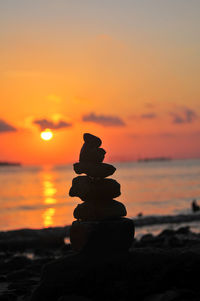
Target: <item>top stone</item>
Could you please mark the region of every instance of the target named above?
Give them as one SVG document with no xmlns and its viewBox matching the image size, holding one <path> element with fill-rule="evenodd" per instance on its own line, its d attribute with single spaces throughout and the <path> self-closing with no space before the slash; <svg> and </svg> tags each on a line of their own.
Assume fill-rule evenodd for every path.
<svg viewBox="0 0 200 301">
<path fill-rule="evenodd" d="M 83 136 L 83 138 L 86 144 L 90 144 L 92 147 L 96 147 L 96 148 L 100 147 L 102 143 L 101 139 L 91 134 L 87 133 L 86 132 Z"/>
</svg>

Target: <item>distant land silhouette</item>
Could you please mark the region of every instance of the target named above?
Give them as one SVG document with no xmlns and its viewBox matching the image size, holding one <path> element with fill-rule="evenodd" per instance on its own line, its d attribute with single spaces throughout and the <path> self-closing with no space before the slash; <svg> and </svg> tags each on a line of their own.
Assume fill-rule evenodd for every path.
<svg viewBox="0 0 200 301">
<path fill-rule="evenodd" d="M 0 161 L 0 167 L 3 166 L 21 166 L 21 163 L 17 162 L 12 162 Z"/>
<path fill-rule="evenodd" d="M 141 162 L 146 162 L 159 161 L 157 162 L 162 161 L 168 161 L 173 159 L 169 157 L 151 157 L 153 158 L 149 157 L 145 157 L 147 158 L 141 158 L 136 161 Z"/>
</svg>

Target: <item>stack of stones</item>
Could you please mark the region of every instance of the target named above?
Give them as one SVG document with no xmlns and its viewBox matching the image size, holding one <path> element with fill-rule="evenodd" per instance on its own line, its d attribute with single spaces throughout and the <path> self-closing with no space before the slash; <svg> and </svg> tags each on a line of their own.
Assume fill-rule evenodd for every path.
<svg viewBox="0 0 200 301">
<path fill-rule="evenodd" d="M 79 176 L 73 179 L 71 188 L 68 194 L 72 197 L 78 197 L 84 202 L 76 207 L 74 211 L 74 216 L 77 220 L 72 223 L 70 234 L 70 238 L 73 249 L 77 251 L 88 251 L 93 250 L 99 251 L 106 250 L 127 251 L 131 245 L 134 237 L 134 226 L 133 221 L 123 217 L 127 214 L 125 206 L 120 202 L 113 199 L 121 195 L 120 184 L 116 181 L 107 177 L 112 175 L 115 172 L 116 168 L 110 164 L 102 163 L 104 159 L 106 152 L 103 148 L 100 147 L 102 143 L 101 139 L 86 132 L 83 137 L 84 139 L 84 143 L 80 153 L 79 162 L 74 164 L 74 171 L 78 174 L 87 174 L 84 176 Z"/>
</svg>

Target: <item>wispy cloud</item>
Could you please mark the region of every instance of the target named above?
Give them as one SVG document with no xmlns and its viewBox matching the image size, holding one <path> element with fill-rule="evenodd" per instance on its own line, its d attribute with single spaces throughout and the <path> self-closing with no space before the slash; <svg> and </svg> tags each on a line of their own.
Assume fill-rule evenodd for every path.
<svg viewBox="0 0 200 301">
<path fill-rule="evenodd" d="M 198 116 L 196 112 L 195 111 L 188 108 L 186 108 L 180 112 L 176 113 L 178 112 L 171 112 L 170 114 L 172 117 L 172 123 L 177 124 L 190 123 L 194 122 L 197 118 Z"/>
<path fill-rule="evenodd" d="M 87 115 L 84 115 L 82 118 L 82 120 L 85 122 L 91 122 L 99 124 L 106 127 L 113 126 L 125 126 L 125 122 L 119 117 L 118 116 L 104 115 L 96 115 L 95 113 L 91 113 Z"/>
<path fill-rule="evenodd" d="M 37 119 L 33 121 L 33 123 L 39 126 L 41 130 L 44 130 L 48 128 L 49 129 L 60 130 L 58 129 L 70 127 L 72 126 L 72 124 L 65 121 L 61 120 L 60 121 L 56 123 L 50 120 L 46 119 Z"/>
<path fill-rule="evenodd" d="M 130 115 L 129 118 L 132 119 L 138 120 L 147 119 L 154 119 L 158 118 L 158 115 L 154 112 L 150 112 L 146 113 L 143 113 L 139 115 L 133 114 L 135 115 Z"/>
<path fill-rule="evenodd" d="M 145 102 L 145 107 L 148 108 L 154 108 L 156 106 L 152 103 L 148 102 L 146 104 Z"/>
<path fill-rule="evenodd" d="M 128 136 L 134 139 L 138 139 L 139 137 L 139 139 L 154 138 L 171 138 L 175 137 L 180 134 L 168 132 L 161 132 L 157 133 L 133 133 Z"/>
<path fill-rule="evenodd" d="M 9 124 L 5 121 L 1 119 L 0 120 L 0 133 L 7 132 L 16 132 L 17 130 L 15 127 Z"/>
<path fill-rule="evenodd" d="M 155 113 L 151 112 L 151 113 L 142 114 L 140 117 L 143 119 L 153 119 L 157 118 L 157 115 Z"/>
<path fill-rule="evenodd" d="M 180 132 L 180 131 L 178 132 L 168 132 L 150 133 L 133 133 L 129 134 L 129 137 L 135 139 L 141 139 L 152 138 L 159 139 L 157 138 L 170 139 L 174 139 L 188 137 L 199 137 L 200 135 L 200 131 L 190 131 L 186 132 L 184 131 Z"/>
</svg>

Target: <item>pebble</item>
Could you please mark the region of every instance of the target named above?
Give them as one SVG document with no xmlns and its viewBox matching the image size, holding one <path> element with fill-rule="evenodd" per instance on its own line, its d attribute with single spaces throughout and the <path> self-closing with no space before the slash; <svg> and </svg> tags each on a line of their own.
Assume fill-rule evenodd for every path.
<svg viewBox="0 0 200 301">
<path fill-rule="evenodd" d="M 69 195 L 73 197 L 78 197 L 83 201 L 99 200 L 110 199 L 120 196 L 121 192 L 120 191 L 120 184 L 116 181 L 115 180 L 106 178 L 106 179 L 93 180 L 87 176 L 79 176 L 75 178 L 74 178 L 72 182 L 72 186 L 69 192 Z"/>
<path fill-rule="evenodd" d="M 87 175 L 95 178 L 104 178 L 109 176 L 113 174 L 116 170 L 116 168 L 112 165 L 104 163 L 98 163 L 94 164 L 90 163 L 81 162 L 79 163 L 75 163 L 74 166 L 74 171 L 78 174 L 86 173 Z"/>
<path fill-rule="evenodd" d="M 118 218 L 121 217 L 126 216 L 127 212 L 125 206 L 120 202 L 114 200 L 110 200 L 106 202 L 85 202 L 82 204 L 80 204 L 75 208 L 74 213 L 74 217 L 79 220 L 83 220 L 92 221 L 97 220 L 97 221 L 101 220 Z"/>
<path fill-rule="evenodd" d="M 103 162 L 106 152 L 103 148 L 98 148 L 92 147 L 88 144 L 85 143 L 82 148 L 80 153 L 79 160 L 81 162 L 88 162 L 99 163 Z"/>
<path fill-rule="evenodd" d="M 83 136 L 83 138 L 85 142 L 85 143 L 89 144 L 94 147 L 100 147 L 102 143 L 101 139 L 100 138 L 89 133 L 85 133 Z"/>
</svg>

